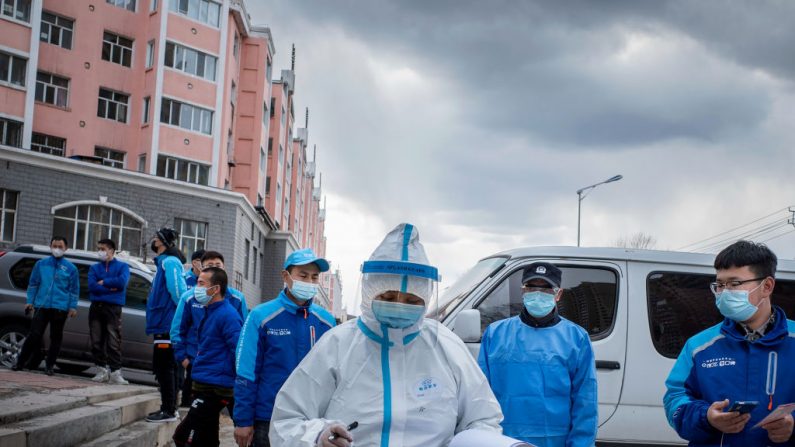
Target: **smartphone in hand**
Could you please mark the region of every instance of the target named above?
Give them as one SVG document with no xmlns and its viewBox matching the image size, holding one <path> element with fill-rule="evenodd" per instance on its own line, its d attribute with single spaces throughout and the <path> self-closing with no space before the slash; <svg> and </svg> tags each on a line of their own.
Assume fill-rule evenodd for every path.
<svg viewBox="0 0 795 447">
<path fill-rule="evenodd" d="M 738 412 L 741 414 L 746 414 L 751 412 L 760 403 L 757 401 L 735 401 L 729 408 L 726 412 Z"/>
</svg>

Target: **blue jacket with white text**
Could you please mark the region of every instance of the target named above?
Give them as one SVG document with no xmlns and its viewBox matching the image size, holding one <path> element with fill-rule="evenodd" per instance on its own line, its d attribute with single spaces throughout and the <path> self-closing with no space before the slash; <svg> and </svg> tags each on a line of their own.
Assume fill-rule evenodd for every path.
<svg viewBox="0 0 795 447">
<path fill-rule="evenodd" d="M 26 303 L 31 304 L 36 308 L 52 308 L 64 311 L 77 308 L 80 287 L 78 271 L 74 264 L 63 258 L 50 257 L 41 259 L 35 263 L 29 280 Z"/>
<path fill-rule="evenodd" d="M 786 443 L 774 443 L 770 441 L 766 430 L 752 427 L 780 404 L 795 402 L 795 341 L 795 322 L 788 320 L 783 309 L 773 306 L 775 321 L 762 338 L 752 342 L 746 340 L 744 330 L 735 322 L 728 319 L 693 336 L 687 341 L 666 381 L 667 390 L 663 401 L 668 421 L 681 437 L 689 441 L 691 446 L 794 446 L 795 442 L 792 437 Z M 738 401 L 758 401 L 759 405 L 751 413 L 751 418 L 740 433 L 723 435 L 707 421 L 707 411 L 711 403 L 727 399 L 732 403 Z"/>
</svg>

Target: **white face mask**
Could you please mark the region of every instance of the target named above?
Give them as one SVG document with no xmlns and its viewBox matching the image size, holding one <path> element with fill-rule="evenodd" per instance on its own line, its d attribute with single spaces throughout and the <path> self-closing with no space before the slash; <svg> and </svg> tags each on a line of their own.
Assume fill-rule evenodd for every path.
<svg viewBox="0 0 795 447">
<path fill-rule="evenodd" d="M 65 250 L 58 248 L 52 248 L 51 251 L 52 255 L 57 258 L 61 258 L 64 254 Z"/>
<path fill-rule="evenodd" d="M 99 258 L 101 261 L 105 261 L 109 259 L 109 256 L 107 251 L 103 250 L 99 250 L 97 253 Z"/>
</svg>

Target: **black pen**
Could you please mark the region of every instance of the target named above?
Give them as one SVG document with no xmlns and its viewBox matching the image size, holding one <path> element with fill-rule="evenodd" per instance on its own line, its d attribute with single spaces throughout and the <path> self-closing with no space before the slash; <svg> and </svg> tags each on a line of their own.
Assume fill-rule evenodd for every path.
<svg viewBox="0 0 795 447">
<path fill-rule="evenodd" d="M 358 423 L 356 420 L 346 427 L 347 432 L 348 431 L 350 431 L 358 427 Z M 332 441 L 338 437 L 338 435 L 337 434 L 333 434 L 327 439 L 330 441 Z"/>
</svg>

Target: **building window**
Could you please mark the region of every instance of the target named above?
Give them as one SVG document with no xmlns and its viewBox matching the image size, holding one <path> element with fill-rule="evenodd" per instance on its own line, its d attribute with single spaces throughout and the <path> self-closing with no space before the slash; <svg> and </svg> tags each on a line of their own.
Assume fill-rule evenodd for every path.
<svg viewBox="0 0 795 447">
<path fill-rule="evenodd" d="M 216 70 L 217 58 L 208 54 L 171 42 L 167 42 L 165 52 L 165 66 L 212 81 L 214 81 L 216 76 Z"/>
<path fill-rule="evenodd" d="M 150 5 L 150 10 L 149 8 L 150 13 L 153 13 L 157 11 L 158 5 L 158 0 L 151 0 Z"/>
<path fill-rule="evenodd" d="M 252 254 L 253 259 L 252 276 L 252 280 L 253 284 L 257 285 L 258 258 L 259 259 L 258 251 L 256 247 L 252 247 L 253 252 L 253 256 Z"/>
<path fill-rule="evenodd" d="M 131 67 L 132 56 L 133 40 L 108 32 L 104 32 L 103 36 L 102 59 L 108 61 L 127 67 Z"/>
<path fill-rule="evenodd" d="M 269 137 L 268 142 L 268 149 L 267 153 L 269 157 L 270 156 L 272 155 L 273 142 L 273 138 L 271 137 Z"/>
<path fill-rule="evenodd" d="M 2 14 L 9 17 L 29 23 L 30 19 L 31 5 L 31 0 L 0 0 Z"/>
<path fill-rule="evenodd" d="M 264 200 L 261 194 L 258 193 L 257 196 L 257 206 L 260 207 L 264 206 Z"/>
<path fill-rule="evenodd" d="M 60 156 L 65 156 L 65 148 L 66 140 L 63 138 L 53 136 L 34 132 L 32 135 L 31 150 L 37 152 Z"/>
<path fill-rule="evenodd" d="M 148 96 L 143 98 L 142 113 L 142 124 L 146 124 L 150 122 L 150 115 L 151 97 Z"/>
<path fill-rule="evenodd" d="M 265 191 L 266 197 L 270 195 L 270 189 L 271 177 L 269 176 L 266 177 L 265 186 Z"/>
<path fill-rule="evenodd" d="M 244 263 L 244 273 L 243 275 L 245 280 L 249 279 L 250 260 L 251 242 L 247 239 L 245 239 Z"/>
<path fill-rule="evenodd" d="M 0 84 L 3 83 L 25 87 L 25 82 L 27 60 L 23 58 L 6 53 L 0 52 Z"/>
<path fill-rule="evenodd" d="M 268 83 L 270 83 L 272 78 L 272 62 L 270 57 L 266 57 L 266 79 Z"/>
<path fill-rule="evenodd" d="M 99 117 L 118 121 L 122 123 L 127 123 L 127 113 L 128 109 L 129 95 L 99 87 L 98 111 L 97 116 Z"/>
<path fill-rule="evenodd" d="M 238 34 L 235 31 L 233 41 L 233 56 L 237 58 L 239 54 L 240 43 L 240 39 Z"/>
<path fill-rule="evenodd" d="M 106 0 L 107 3 L 118 7 L 126 9 L 130 11 L 135 12 L 136 6 L 136 0 Z"/>
<path fill-rule="evenodd" d="M 284 152 L 282 144 L 279 144 L 278 163 L 280 165 L 282 165 L 283 161 L 283 154 Z"/>
<path fill-rule="evenodd" d="M 16 147 L 21 147 L 22 137 L 22 127 L 24 125 L 20 122 L 4 118 L 0 118 L 0 144 Z"/>
<path fill-rule="evenodd" d="M 106 166 L 123 169 L 126 155 L 125 152 L 120 151 L 102 147 L 96 145 L 94 155 L 98 157 L 102 158 L 102 164 Z"/>
<path fill-rule="evenodd" d="M 40 40 L 66 49 L 71 50 L 73 29 L 74 21 L 56 14 L 45 11 L 42 11 L 42 19 L 40 35 Z"/>
<path fill-rule="evenodd" d="M 161 122 L 181 127 L 185 129 L 212 135 L 212 125 L 213 113 L 212 111 L 166 98 L 163 98 L 162 103 L 161 118 Z"/>
<path fill-rule="evenodd" d="M 146 64 L 145 66 L 147 69 L 153 67 L 154 62 L 155 46 L 155 40 L 151 40 L 147 43 L 146 56 Z"/>
<path fill-rule="evenodd" d="M 41 102 L 54 105 L 63 108 L 67 107 L 68 101 L 68 97 L 69 79 L 43 72 L 38 72 L 35 93 L 35 100 Z"/>
<path fill-rule="evenodd" d="M 208 185 L 209 171 L 209 166 L 195 162 L 181 159 L 173 157 L 160 155 L 158 157 L 157 172 L 157 176 L 204 185 Z"/>
<path fill-rule="evenodd" d="M 179 247 L 189 260 L 194 251 L 200 250 L 206 248 L 207 227 L 207 223 L 180 218 L 176 218 L 174 222 L 174 227 L 179 233 Z"/>
<path fill-rule="evenodd" d="M 138 172 L 145 173 L 146 171 L 146 156 L 145 154 L 141 154 L 138 158 Z"/>
<path fill-rule="evenodd" d="M 260 173 L 264 173 L 266 168 L 266 156 L 265 152 L 263 148 L 261 148 L 260 154 L 260 158 L 259 167 Z"/>
<path fill-rule="evenodd" d="M 53 220 L 53 234 L 65 236 L 71 244 L 70 248 L 93 251 L 98 241 L 105 238 L 109 238 L 115 241 L 120 249 L 128 252 L 134 256 L 140 256 L 142 245 L 142 223 L 128 214 L 114 208 L 98 205 L 78 205 L 61 209 L 56 211 Z"/>
<path fill-rule="evenodd" d="M 282 106 L 281 111 L 281 125 L 284 126 L 286 122 L 286 111 L 284 107 L 285 106 Z"/>
<path fill-rule="evenodd" d="M 215 2 L 207 0 L 170 0 L 170 7 L 171 11 L 188 16 L 190 18 L 215 27 L 219 27 L 221 5 Z"/>
<path fill-rule="evenodd" d="M 17 205 L 19 193 L 17 192 L 4 189 L 0 189 L 0 241 L 5 242 L 10 242 L 14 241 L 15 231 L 15 221 Z"/>
</svg>

